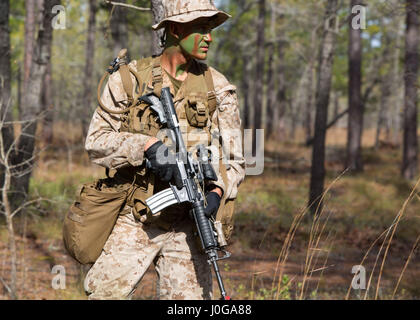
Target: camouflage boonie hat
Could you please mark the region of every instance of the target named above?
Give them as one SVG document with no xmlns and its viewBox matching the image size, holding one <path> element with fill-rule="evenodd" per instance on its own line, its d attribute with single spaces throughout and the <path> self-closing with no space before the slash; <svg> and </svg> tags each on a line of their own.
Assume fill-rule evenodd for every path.
<svg viewBox="0 0 420 320">
<path fill-rule="evenodd" d="M 218 10 L 214 4 L 213 0 L 163 0 L 164 19 L 151 27 L 155 30 L 159 29 L 165 26 L 166 22 L 173 21 L 171 22 L 186 23 L 199 18 L 206 17 L 210 19 L 209 21 L 211 28 L 215 28 L 225 22 L 231 16 L 223 11 Z"/>
</svg>

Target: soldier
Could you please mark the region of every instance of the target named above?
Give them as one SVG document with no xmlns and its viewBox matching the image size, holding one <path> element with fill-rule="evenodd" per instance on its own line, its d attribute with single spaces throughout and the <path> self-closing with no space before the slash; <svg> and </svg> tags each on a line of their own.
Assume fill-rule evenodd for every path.
<svg viewBox="0 0 420 320">
<path fill-rule="evenodd" d="M 152 27 L 156 30 L 165 27 L 165 48 L 160 56 L 130 62 L 128 66 L 131 73 L 129 77 L 121 72 L 115 72 L 110 76 L 100 99 L 104 108 L 97 108 L 90 124 L 85 146 L 90 158 L 94 163 L 116 171 L 115 177 L 123 178 L 127 181 L 134 181 L 137 188 L 119 216 L 115 226 L 104 247 L 101 254 L 86 276 L 85 289 L 90 299 L 125 299 L 130 298 L 149 266 L 153 263 L 158 277 L 157 293 L 159 299 L 212 299 L 211 271 L 193 230 L 194 222 L 188 214 L 188 208 L 184 205 L 175 205 L 152 217 L 144 203 L 147 197 L 168 187 L 168 182 L 178 182 L 178 173 L 172 164 L 159 161 L 160 151 L 167 157 L 172 154 L 165 145 L 167 138 L 161 134 L 161 127 L 155 114 L 144 104 L 137 105 L 128 112 L 119 112 L 137 95 L 152 92 L 159 94 L 162 87 L 169 87 L 183 132 L 187 137 L 187 149 L 192 150 L 197 143 L 205 141 L 217 155 L 223 148 L 225 160 L 216 162 L 218 180 L 205 185 L 206 201 L 206 215 L 214 217 L 227 208 L 226 204 L 236 199 L 239 184 L 243 181 L 245 173 L 240 131 L 240 120 L 236 89 L 222 74 L 201 62 L 206 59 L 212 40 L 211 30 L 226 21 L 230 16 L 216 8 L 211 0 L 163 0 L 165 18 Z M 231 214 L 224 220 L 227 232 L 231 231 Z M 152 165 L 151 170 L 145 168 L 146 157 Z"/>
</svg>

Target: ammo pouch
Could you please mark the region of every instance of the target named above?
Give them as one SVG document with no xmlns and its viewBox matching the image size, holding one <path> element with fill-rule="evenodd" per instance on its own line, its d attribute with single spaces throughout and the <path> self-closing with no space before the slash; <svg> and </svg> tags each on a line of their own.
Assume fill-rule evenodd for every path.
<svg viewBox="0 0 420 320">
<path fill-rule="evenodd" d="M 131 183 L 117 184 L 113 178 L 107 178 L 94 181 L 96 182 L 84 184 L 81 189 L 79 196 L 70 208 L 64 220 L 63 233 L 64 244 L 70 255 L 82 264 L 87 264 L 94 263 L 101 253 L 102 249 L 111 233 L 114 226 L 119 215 L 125 206 L 126 200 L 132 189 Z"/>
<path fill-rule="evenodd" d="M 208 103 L 207 94 L 191 93 L 184 99 L 184 105 L 186 117 L 190 125 L 194 127 L 202 127 L 206 126 L 209 115 L 209 110 Z"/>
<path fill-rule="evenodd" d="M 135 132 L 138 133 L 155 137 L 158 133 L 162 126 L 158 123 L 158 116 L 149 108 L 147 104 L 143 103 L 135 106 L 131 109 L 126 121 L 127 121 L 126 128 L 122 126 L 121 131 Z"/>
</svg>

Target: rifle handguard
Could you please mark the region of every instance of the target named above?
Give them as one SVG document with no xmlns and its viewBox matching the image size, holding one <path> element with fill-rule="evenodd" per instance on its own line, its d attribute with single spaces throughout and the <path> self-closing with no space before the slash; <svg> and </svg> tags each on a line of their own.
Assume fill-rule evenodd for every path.
<svg viewBox="0 0 420 320">
<path fill-rule="evenodd" d="M 215 238 L 214 233 L 211 227 L 209 219 L 206 217 L 204 209 L 204 201 L 200 200 L 193 204 L 194 215 L 198 228 L 197 228 L 200 235 L 202 241 L 203 249 L 206 251 L 213 248 L 217 247 L 217 243 Z"/>
</svg>

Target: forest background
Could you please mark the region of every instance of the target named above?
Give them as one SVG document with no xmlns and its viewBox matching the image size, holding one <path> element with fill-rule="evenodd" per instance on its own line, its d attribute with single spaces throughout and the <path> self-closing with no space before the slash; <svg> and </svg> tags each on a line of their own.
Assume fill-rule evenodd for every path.
<svg viewBox="0 0 420 320">
<path fill-rule="evenodd" d="M 234 255 L 221 263 L 228 293 L 236 299 L 417 299 L 420 295 L 420 262 L 418 252 L 420 234 L 418 181 L 418 115 L 417 111 L 420 11 L 420 0 L 218 0 L 215 4 L 233 17 L 215 30 L 207 63 L 223 73 L 238 89 L 243 129 L 264 128 L 264 172 L 258 175 L 247 175 L 240 189 L 236 204 L 234 233 L 229 248 Z M 1 95 L 0 184 L 1 189 L 0 248 L 0 299 L 85 299 L 82 284 L 87 267 L 80 265 L 67 255 L 62 242 L 62 225 L 64 217 L 82 184 L 105 175 L 103 168 L 92 165 L 84 149 L 84 141 L 89 123 L 96 106 L 97 83 L 110 62 L 121 48 L 128 48 L 132 60 L 160 52 L 159 37 L 150 27 L 162 13 L 160 0 L 115 1 L 128 6 L 122 6 L 99 0 L 15 0 L 0 2 L 0 91 Z M 155 299 L 155 273 L 150 269 L 134 294 L 136 299 Z"/>
</svg>

